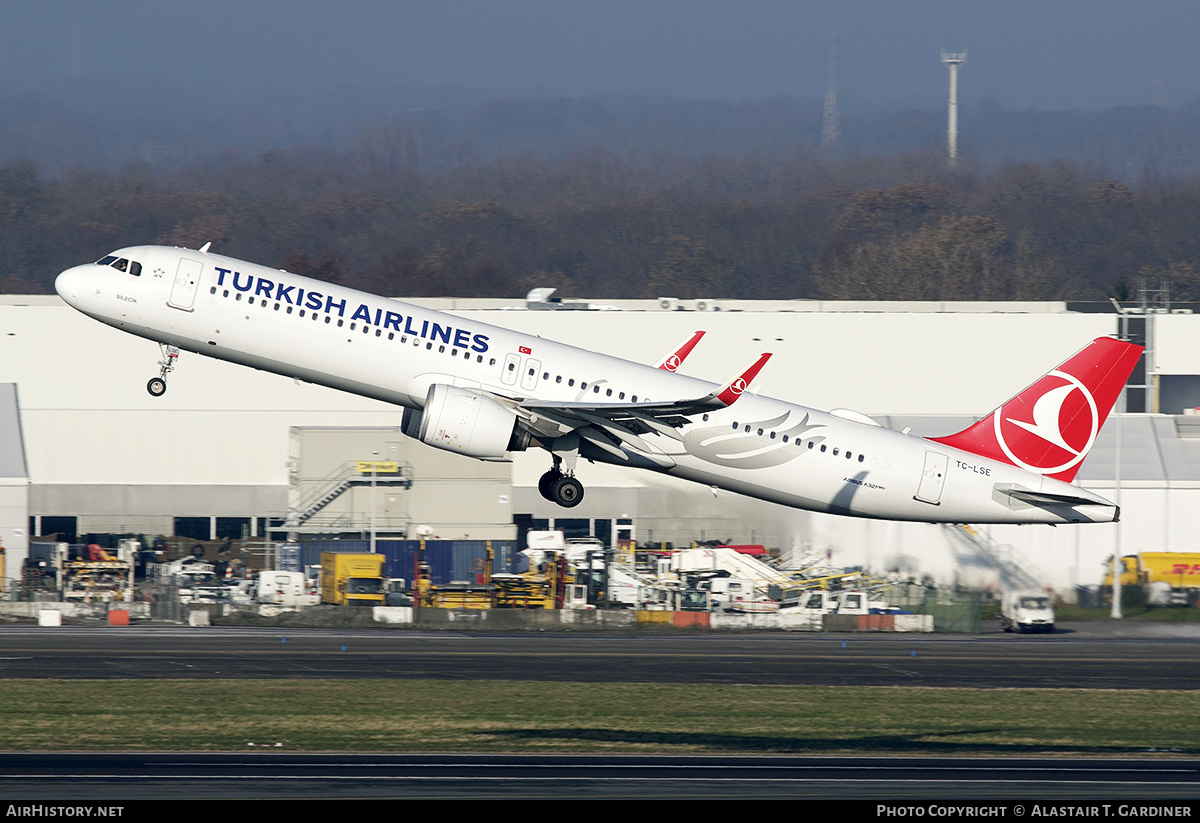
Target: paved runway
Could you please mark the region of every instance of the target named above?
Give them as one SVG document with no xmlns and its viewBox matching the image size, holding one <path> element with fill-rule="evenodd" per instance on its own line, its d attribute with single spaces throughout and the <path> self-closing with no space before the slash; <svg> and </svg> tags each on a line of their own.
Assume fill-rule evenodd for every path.
<svg viewBox="0 0 1200 823">
<path fill-rule="evenodd" d="M 9 626 L 0 628 L 0 678 L 403 678 L 535 680 L 558 681 L 782 684 L 1143 689 L 1196 688 L 1200 681 L 1200 638 L 1184 631 L 1180 636 L 1099 636 L 1076 630 L 1048 636 L 981 635 L 747 634 L 660 634 L 478 633 L 408 630 L 292 630 L 155 627 L 98 628 Z"/>
<path fill-rule="evenodd" d="M 1071 626 L 1052 636 L 977 635 L 748 634 L 635 632 L 620 634 L 434 632 L 419 630 L 290 630 L 163 627 L 0 627 L 0 678 L 407 678 L 633 682 L 1087 688 L 1191 689 L 1200 684 L 1200 634 L 1195 628 L 1106 624 Z M 255 754 L 0 754 L 0 795 L 8 802 L 120 802 L 145 798 L 657 798 L 776 797 L 902 800 L 1001 798 L 1011 802 L 1141 799 L 1155 803 L 1200 796 L 1200 760 L 1049 760 L 990 758 L 719 757 L 346 755 Z"/>
<path fill-rule="evenodd" d="M 336 798 L 655 799 L 820 797 L 847 800 L 964 799 L 1003 798 L 1010 801 L 1087 800 L 1089 804 L 1133 798 L 1152 798 L 1155 804 L 1200 796 L 1200 760 L 1003 759 L 995 758 L 790 757 L 434 755 L 306 755 L 265 753 L 247 754 L 70 754 L 0 755 L 0 795 L 7 802 L 112 803 L 142 799 L 332 799 Z"/>
</svg>

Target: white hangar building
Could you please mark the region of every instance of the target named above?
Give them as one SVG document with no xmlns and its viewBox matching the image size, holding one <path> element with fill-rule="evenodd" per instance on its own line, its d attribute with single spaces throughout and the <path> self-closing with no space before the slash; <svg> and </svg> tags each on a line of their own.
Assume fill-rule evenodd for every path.
<svg viewBox="0 0 1200 823">
<path fill-rule="evenodd" d="M 1120 498 L 1123 523 L 1070 527 L 953 527 L 868 521 L 796 511 L 646 472 L 580 462 L 577 474 L 587 490 L 581 506 L 565 511 L 540 498 L 536 480 L 551 462 L 541 449 L 515 455 L 512 464 L 483 463 L 431 449 L 400 434 L 400 408 L 183 352 L 164 397 L 150 397 L 144 384 L 158 373 L 158 347 L 93 321 L 53 296 L 0 296 L 0 384 L 15 384 L 27 475 L 12 481 L 27 493 L 31 534 L 131 533 L 215 537 L 261 536 L 269 519 L 334 495 L 307 523 L 310 533 L 364 533 L 373 515 L 381 535 L 424 527 L 441 538 L 513 539 L 519 527 L 552 523 L 572 533 L 685 545 L 694 540 L 760 543 L 789 552 L 816 552 L 836 565 L 860 565 L 985 585 L 1017 570 L 1063 591 L 1100 580 L 1101 562 L 1114 550 L 1189 550 L 1200 527 L 1200 431 L 1182 409 L 1200 405 L 1200 318 L 1186 312 L 1150 315 L 1154 354 L 1145 379 L 1162 414 L 1130 413 L 1124 419 Z M 663 300 L 613 301 L 602 307 L 495 300 L 419 300 L 420 304 L 651 364 L 700 328 L 709 332 L 683 367 L 686 373 L 722 383 L 766 351 L 775 352 L 753 390 L 821 409 L 840 407 L 862 411 L 893 427 L 933 435 L 956 431 L 995 407 L 1092 339 L 1119 331 L 1116 312 L 1071 312 L 1065 303 L 827 303 L 812 301 Z M 1115 423 L 1111 417 L 1076 481 L 1110 498 L 1116 497 Z M 17 544 L 8 552 L 6 577 L 14 577 L 24 550 Z M 1143 408 L 1139 389 L 1129 407 Z"/>
</svg>

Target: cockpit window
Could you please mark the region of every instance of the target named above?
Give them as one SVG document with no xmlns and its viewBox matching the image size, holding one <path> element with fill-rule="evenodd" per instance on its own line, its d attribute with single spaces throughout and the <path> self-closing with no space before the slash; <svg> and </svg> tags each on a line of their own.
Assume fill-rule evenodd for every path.
<svg viewBox="0 0 1200 823">
<path fill-rule="evenodd" d="M 140 263 L 136 261 L 132 261 L 126 258 L 119 258 L 114 255 L 109 255 L 97 261 L 97 265 L 107 265 L 120 271 L 128 273 L 134 276 L 140 276 L 142 271 L 142 267 Z"/>
</svg>

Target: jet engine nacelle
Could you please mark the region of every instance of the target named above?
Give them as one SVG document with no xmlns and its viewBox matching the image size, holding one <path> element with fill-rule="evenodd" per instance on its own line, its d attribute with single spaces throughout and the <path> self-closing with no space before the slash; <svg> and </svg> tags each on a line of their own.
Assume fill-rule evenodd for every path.
<svg viewBox="0 0 1200 823">
<path fill-rule="evenodd" d="M 434 447 L 484 460 L 503 460 L 507 451 L 525 449 L 529 440 L 528 435 L 517 428 L 517 416 L 513 410 L 474 390 L 440 383 L 430 385 L 423 411 L 405 409 L 403 424 L 404 433 Z"/>
</svg>

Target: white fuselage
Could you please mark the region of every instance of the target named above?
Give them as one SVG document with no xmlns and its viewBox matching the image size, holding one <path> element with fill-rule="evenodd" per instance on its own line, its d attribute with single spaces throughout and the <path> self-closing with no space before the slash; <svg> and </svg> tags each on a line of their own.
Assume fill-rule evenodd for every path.
<svg viewBox="0 0 1200 823">
<path fill-rule="evenodd" d="M 106 265 L 83 265 L 63 272 L 55 286 L 67 302 L 87 315 L 124 331 L 186 350 L 415 409 L 423 407 L 430 386 L 437 383 L 470 388 L 514 402 L 529 400 L 624 405 L 705 397 L 715 389 L 713 383 L 467 319 L 214 254 L 146 245 L 113 253 L 141 264 L 138 276 Z M 1108 522 L 1117 515 L 1113 504 L 1078 487 L 894 430 L 747 392 L 726 408 L 690 416 L 675 438 L 652 432 L 640 436 L 649 453 L 624 446 L 625 460 L 581 441 L 580 454 L 589 459 L 646 468 L 800 509 L 864 517 L 930 522 L 997 523 Z M 1031 492 L 1072 497 L 1074 504 L 1020 502 L 1000 491 L 1016 486 Z"/>
</svg>

